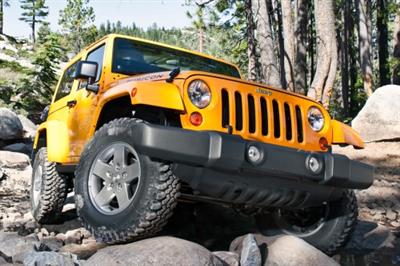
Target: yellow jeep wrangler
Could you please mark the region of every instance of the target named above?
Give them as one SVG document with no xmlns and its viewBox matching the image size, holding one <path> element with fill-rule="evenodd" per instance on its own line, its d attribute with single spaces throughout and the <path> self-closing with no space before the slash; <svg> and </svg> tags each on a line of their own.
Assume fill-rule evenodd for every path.
<svg viewBox="0 0 400 266">
<path fill-rule="evenodd" d="M 373 183 L 373 167 L 330 152 L 332 145 L 351 145 L 359 149 L 365 145 L 358 134 L 346 125 L 332 119 L 320 104 L 306 97 L 268 86 L 243 80 L 237 67 L 228 62 L 191 51 L 145 40 L 115 34 L 107 36 L 86 48 L 66 66 L 43 122 L 38 129 L 34 145 L 31 200 L 33 214 L 38 223 L 52 223 L 59 217 L 67 192 L 74 190 L 77 213 L 84 225 L 100 241 L 111 243 L 130 241 L 153 235 L 164 226 L 179 200 L 209 202 L 231 207 L 247 213 L 257 213 L 256 218 L 262 232 L 266 234 L 282 232 L 299 236 L 327 253 L 333 253 L 345 243 L 354 227 L 357 217 L 357 204 L 353 189 L 366 189 Z"/>
</svg>

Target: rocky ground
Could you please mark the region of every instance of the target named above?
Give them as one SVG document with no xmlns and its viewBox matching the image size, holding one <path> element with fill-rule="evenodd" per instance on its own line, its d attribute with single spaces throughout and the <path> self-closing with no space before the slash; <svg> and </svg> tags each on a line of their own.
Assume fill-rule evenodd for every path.
<svg viewBox="0 0 400 266">
<path fill-rule="evenodd" d="M 203 204 L 195 205 L 183 204 L 179 207 L 164 231 L 156 238 L 141 241 L 127 245 L 107 247 L 98 243 L 80 224 L 75 215 L 71 194 L 64 208 L 64 215 L 62 223 L 40 227 L 34 222 L 29 211 L 29 193 L 31 169 L 28 156 L 18 153 L 0 151 L 0 227 L 0 264 L 8 264 L 44 265 L 46 261 L 53 265 L 122 265 L 136 262 L 143 265 L 157 265 L 164 263 L 187 265 L 223 265 L 288 265 L 336 265 L 337 262 L 343 265 L 400 265 L 400 202 L 400 192 L 399 173 L 400 157 L 398 153 L 400 142 L 380 142 L 368 144 L 366 149 L 357 151 L 350 147 L 344 148 L 336 148 L 335 151 L 377 166 L 375 184 L 368 190 L 357 192 L 360 207 L 359 224 L 350 242 L 342 252 L 331 259 L 312 247 L 298 239 L 291 237 L 266 238 L 258 234 L 254 220 L 228 209 Z M 304 254 L 313 259 L 304 261 Z M 173 250 L 175 256 L 166 256 Z M 131 254 L 128 258 L 122 254 Z M 166 237 L 170 235 L 178 238 Z M 157 249 L 157 256 L 153 255 Z"/>
</svg>

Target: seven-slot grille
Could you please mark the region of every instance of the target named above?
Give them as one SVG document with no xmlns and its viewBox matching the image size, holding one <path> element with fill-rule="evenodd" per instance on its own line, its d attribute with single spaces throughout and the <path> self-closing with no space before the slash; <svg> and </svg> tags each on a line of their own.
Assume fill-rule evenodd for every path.
<svg viewBox="0 0 400 266">
<path fill-rule="evenodd" d="M 246 132 L 262 138 L 267 138 L 284 139 L 288 141 L 296 141 L 301 144 L 304 140 L 304 133 L 302 121 L 302 113 L 301 108 L 297 105 L 292 103 L 279 101 L 270 97 L 259 95 L 255 95 L 240 91 L 230 91 L 223 89 L 221 90 L 222 108 L 222 127 L 226 128 L 230 125 L 234 131 L 241 132 Z"/>
</svg>

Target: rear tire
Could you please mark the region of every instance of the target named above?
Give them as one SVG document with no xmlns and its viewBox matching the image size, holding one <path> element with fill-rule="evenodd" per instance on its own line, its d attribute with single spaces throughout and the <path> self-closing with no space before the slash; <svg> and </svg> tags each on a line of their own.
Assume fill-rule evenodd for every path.
<svg viewBox="0 0 400 266">
<path fill-rule="evenodd" d="M 43 224 L 55 223 L 59 220 L 66 197 L 67 193 L 67 189 L 66 178 L 58 173 L 56 169 L 56 163 L 47 161 L 47 149 L 44 147 L 38 150 L 35 157 L 33 165 L 31 189 L 30 195 L 32 214 L 34 218 L 38 223 Z"/>
<path fill-rule="evenodd" d="M 356 196 L 352 190 L 344 190 L 341 198 L 335 201 L 327 202 L 325 206 L 309 208 L 302 210 L 287 210 L 277 209 L 271 214 L 264 214 L 256 217 L 260 230 L 263 234 L 268 235 L 287 234 L 296 236 L 304 240 L 329 255 L 334 255 L 346 244 L 355 228 L 357 222 L 358 210 Z"/>
<path fill-rule="evenodd" d="M 178 179 L 173 175 L 169 164 L 154 160 L 137 152 L 132 141 L 136 125 L 143 122 L 136 119 L 122 118 L 110 122 L 97 131 L 94 137 L 85 147 L 75 174 L 75 200 L 78 215 L 86 228 L 95 236 L 98 241 L 109 243 L 119 243 L 132 241 L 151 236 L 160 231 L 172 214 L 178 198 L 180 185 Z"/>
</svg>

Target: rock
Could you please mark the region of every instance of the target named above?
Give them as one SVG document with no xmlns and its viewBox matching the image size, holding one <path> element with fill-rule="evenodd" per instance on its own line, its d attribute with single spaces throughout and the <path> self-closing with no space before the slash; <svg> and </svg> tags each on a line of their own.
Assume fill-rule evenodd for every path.
<svg viewBox="0 0 400 266">
<path fill-rule="evenodd" d="M 18 115 L 18 117 L 23 127 L 23 137 L 26 138 L 33 140 L 36 134 L 37 126 L 30 120 L 24 116 L 20 115 Z"/>
<path fill-rule="evenodd" d="M 382 248 L 393 248 L 396 242 L 396 236 L 386 227 L 382 225 L 366 221 L 359 221 L 353 234 L 349 242 L 346 247 L 347 249 L 360 250 L 376 250 Z"/>
<path fill-rule="evenodd" d="M 41 240 L 41 243 L 46 247 L 45 249 L 49 251 L 54 251 L 58 252 L 63 247 L 63 243 L 64 242 L 60 241 L 54 237 L 46 237 Z"/>
<path fill-rule="evenodd" d="M 0 151 L 0 166 L 22 170 L 29 166 L 30 162 L 29 157 L 25 154 L 7 151 Z"/>
<path fill-rule="evenodd" d="M 4 257 L 11 258 L 15 256 L 24 252 L 33 251 L 37 250 L 40 246 L 40 242 L 36 239 L 33 237 L 22 237 L 20 236 L 16 233 L 9 233 L 4 232 L 0 233 L 0 252 L 3 256 Z"/>
<path fill-rule="evenodd" d="M 239 266 L 239 263 L 240 259 L 238 254 L 234 252 L 220 251 L 216 251 L 218 252 L 213 252 L 213 256 L 214 255 L 220 259 L 226 266 Z"/>
<path fill-rule="evenodd" d="M 60 248 L 60 252 L 68 252 L 74 254 L 79 258 L 77 259 L 87 259 L 97 252 L 98 250 L 103 248 L 107 245 L 102 243 L 97 243 L 94 239 L 90 241 L 84 241 L 81 245 L 77 244 L 68 244 Z"/>
<path fill-rule="evenodd" d="M 15 143 L 3 147 L 2 150 L 6 151 L 17 152 L 26 154 L 30 154 L 32 151 L 32 144 L 19 143 Z"/>
<path fill-rule="evenodd" d="M 65 240 L 63 241 L 67 244 L 73 243 L 80 244 L 82 242 L 83 236 L 80 228 L 77 229 L 68 231 L 67 231 L 65 235 Z"/>
<path fill-rule="evenodd" d="M 208 250 L 201 246 L 192 242 L 172 237 L 155 237 L 124 245 L 116 245 L 107 247 L 96 252 L 93 256 L 88 259 L 84 265 L 106 265 L 110 266 L 117 265 L 139 265 L 143 266 L 158 265 L 183 265 L 187 266 L 208 265 L 223 265 L 221 261 Z"/>
<path fill-rule="evenodd" d="M 388 209 L 386 213 L 386 215 L 387 219 L 392 220 L 396 220 L 397 214 L 390 209 Z"/>
<path fill-rule="evenodd" d="M 61 254 L 54 252 L 29 252 L 31 253 L 27 253 L 23 260 L 23 264 L 26 266 L 47 265 L 52 266 L 74 266 L 78 264 L 79 266 L 77 259 L 73 256 L 70 254 Z"/>
<path fill-rule="evenodd" d="M 244 237 L 242 245 L 242 248 L 240 256 L 240 265 L 243 266 L 254 266 L 261 265 L 261 254 L 256 241 L 253 234 L 249 234 Z"/>
<path fill-rule="evenodd" d="M 6 108 L 0 108 L 0 139 L 5 140 L 11 140 L 18 139 L 22 138 L 23 134 L 23 127 L 18 117 L 15 113 L 10 110 Z"/>
<path fill-rule="evenodd" d="M 400 86 L 392 85 L 388 85 L 377 89 L 368 99 L 366 103 L 359 113 L 352 122 L 352 127 L 359 132 L 364 141 L 370 141 L 387 140 L 400 138 Z"/>
<path fill-rule="evenodd" d="M 317 266 L 321 265 L 328 266 L 335 266 L 339 265 L 339 264 L 319 250 L 309 244 L 303 240 L 299 238 L 292 236 L 286 235 L 288 236 L 282 236 L 276 239 L 272 244 L 267 247 L 267 253 L 268 255 L 266 259 L 265 266 L 270 265 L 275 265 L 296 266 L 300 265 Z"/>
</svg>

